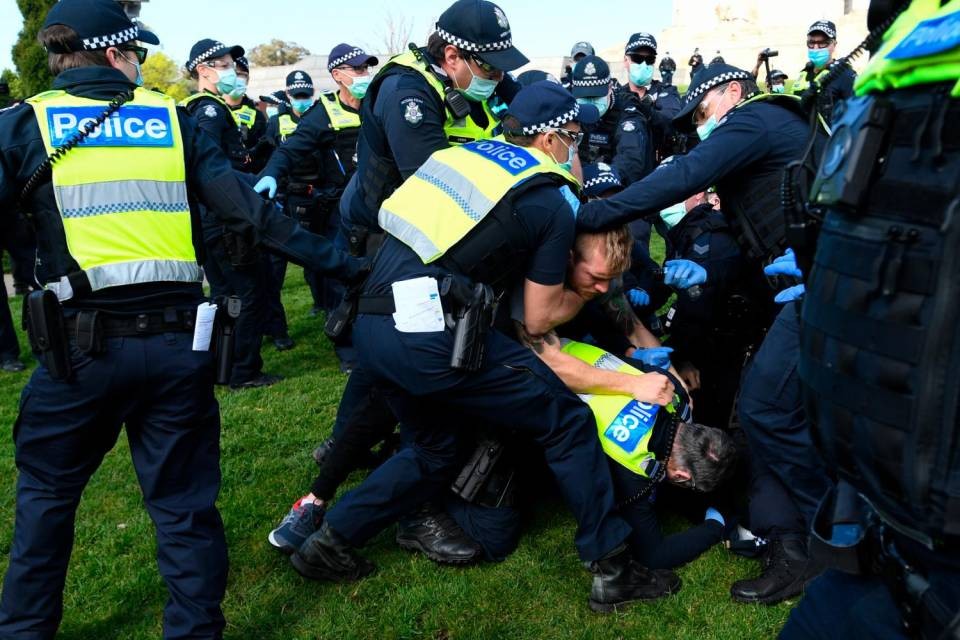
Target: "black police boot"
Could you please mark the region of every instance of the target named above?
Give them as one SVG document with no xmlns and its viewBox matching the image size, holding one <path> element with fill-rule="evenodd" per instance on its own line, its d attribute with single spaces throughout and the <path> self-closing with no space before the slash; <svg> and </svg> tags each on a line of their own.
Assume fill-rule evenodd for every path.
<svg viewBox="0 0 960 640">
<path fill-rule="evenodd" d="M 659 599 L 679 591 L 681 584 L 680 578 L 673 571 L 648 569 L 635 560 L 630 552 L 625 546 L 621 546 L 606 557 L 589 564 L 589 569 L 594 576 L 589 601 L 590 608 L 595 612 L 609 613 L 636 601 Z"/>
<path fill-rule="evenodd" d="M 482 547 L 465 533 L 451 516 L 445 512 L 426 504 L 400 521 L 396 538 L 398 545 L 404 549 L 421 552 L 435 562 L 442 564 L 464 565 L 479 561 L 482 555 Z"/>
<path fill-rule="evenodd" d="M 345 542 L 325 521 L 317 532 L 312 534 L 291 557 L 291 562 L 298 573 L 309 579 L 337 582 L 349 582 L 358 580 L 372 573 L 375 569 L 375 565 L 355 553 L 352 547 Z"/>
<path fill-rule="evenodd" d="M 768 542 L 761 573 L 757 578 L 737 581 L 731 587 L 731 595 L 737 602 L 752 603 L 774 604 L 801 594 L 805 586 L 822 571 L 822 567 L 809 557 L 805 540 L 800 536 L 774 537 Z"/>
</svg>

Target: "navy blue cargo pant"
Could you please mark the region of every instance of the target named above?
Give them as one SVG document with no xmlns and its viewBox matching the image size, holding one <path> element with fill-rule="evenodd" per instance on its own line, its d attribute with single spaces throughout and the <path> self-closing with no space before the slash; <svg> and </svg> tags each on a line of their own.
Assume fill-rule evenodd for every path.
<svg viewBox="0 0 960 640">
<path fill-rule="evenodd" d="M 64 583 L 73 543 L 75 514 L 84 488 L 125 426 L 133 463 L 150 517 L 156 528 L 157 564 L 170 592 L 164 615 L 164 638 L 219 638 L 225 625 L 221 609 L 227 577 L 227 551 L 222 522 L 215 505 L 220 485 L 219 412 L 213 389 L 213 359 L 210 352 L 192 352 L 192 336 L 187 333 L 170 333 L 141 337 L 107 338 L 105 352 L 92 358 L 73 350 L 74 375 L 69 382 L 53 381 L 44 365 L 39 366 L 22 392 L 20 411 L 14 430 L 15 458 L 19 473 L 16 494 L 16 518 L 9 565 L 0 597 L 0 638 L 31 640 L 53 638 L 62 617 Z"/>
<path fill-rule="evenodd" d="M 372 472 L 361 485 L 344 496 L 326 515 L 331 527 L 353 545 L 359 547 L 379 531 L 446 487 L 457 468 L 457 431 L 479 422 L 512 428 L 529 436 L 545 452 L 545 457 L 578 524 L 575 543 L 582 560 L 598 560 L 624 542 L 629 534 L 629 526 L 615 514 L 614 495 L 608 464 L 596 435 L 595 420 L 591 412 L 530 350 L 494 330 L 487 336 L 485 365 L 473 374 L 452 369 L 449 364 L 453 338 L 451 330 L 433 333 L 398 333 L 390 316 L 360 315 L 353 328 L 361 366 L 381 382 L 384 395 L 404 428 L 410 430 L 414 441 Z"/>
<path fill-rule="evenodd" d="M 745 371 L 740 393 L 739 416 L 750 447 L 752 480 L 750 500 L 750 526 L 754 534 L 768 536 L 773 532 L 803 535 L 808 531 L 820 500 L 829 488 L 829 480 L 822 462 L 813 446 L 802 400 L 802 391 L 797 368 L 799 357 L 799 321 L 794 303 L 787 303 L 778 315 L 753 359 Z"/>
</svg>

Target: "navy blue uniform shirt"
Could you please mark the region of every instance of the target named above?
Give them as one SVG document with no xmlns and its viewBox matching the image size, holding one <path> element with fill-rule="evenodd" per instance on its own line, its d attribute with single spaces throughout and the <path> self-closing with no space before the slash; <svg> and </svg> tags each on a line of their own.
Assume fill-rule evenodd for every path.
<svg viewBox="0 0 960 640">
<path fill-rule="evenodd" d="M 516 215 L 525 233 L 525 245 L 529 250 L 523 273 L 524 278 L 546 286 L 562 284 L 566 275 L 569 253 L 573 245 L 575 230 L 573 213 L 569 204 L 556 186 L 546 185 L 541 187 L 533 187 L 518 197 L 514 206 Z M 436 264 L 425 265 L 414 251 L 395 238 L 388 235 L 364 288 L 365 292 L 376 295 L 388 295 L 391 291 L 391 283 L 423 276 L 440 276 L 445 270 Z M 469 236 L 464 241 L 469 241 Z"/>
<path fill-rule="evenodd" d="M 183 145 L 188 192 L 192 204 L 201 203 L 224 225 L 239 233 L 252 233 L 255 240 L 301 264 L 317 270 L 353 275 L 358 264 L 334 249 L 326 239 L 306 231 L 296 222 L 276 213 L 273 206 L 240 182 L 229 161 L 210 136 L 200 134 L 197 123 L 183 109 L 177 108 Z M 0 215 L 14 216 L 20 194 L 28 179 L 47 157 L 34 112 L 30 105 L 23 104 L 0 112 Z M 30 202 L 38 229 L 38 262 L 35 273 L 42 284 L 76 268 L 68 253 L 51 183 L 48 179 L 34 192 Z M 144 311 L 197 300 L 203 294 L 199 284 L 157 283 L 104 289 L 81 300 L 71 300 L 70 304 L 79 306 L 87 302 L 102 307 L 129 307 Z M 106 101 L 135 88 L 121 72 L 107 67 L 87 67 L 64 71 L 54 80 L 54 87 L 77 96 Z M 195 218 L 193 241 L 198 256 L 202 255 L 202 238 Z"/>
<path fill-rule="evenodd" d="M 212 138 L 230 160 L 234 168 L 240 171 L 247 171 L 251 159 L 232 114 L 228 108 L 210 94 L 210 97 L 200 97 L 190 102 L 186 108 L 188 113 L 194 118 L 198 127 Z"/>
<path fill-rule="evenodd" d="M 596 125 L 584 127 L 584 139 L 579 148 L 581 160 L 588 163 L 603 162 L 611 165 L 616 169 L 623 185 L 639 180 L 652 171 L 655 165 L 654 149 L 651 130 L 648 121 L 640 112 L 636 95 L 620 92 L 613 92 L 613 104 Z"/>
<path fill-rule="evenodd" d="M 653 173 L 613 197 L 584 204 L 580 209 L 577 221 L 579 229 L 593 231 L 623 224 L 642 218 L 650 219 L 664 209 L 716 184 L 722 203 L 734 198 L 754 181 L 782 171 L 787 164 L 800 158 L 809 136 L 809 124 L 795 112 L 771 103 L 761 101 L 747 104 L 728 113 L 707 140 L 701 142 L 686 155 L 675 157 L 672 162 L 660 165 Z"/>
</svg>

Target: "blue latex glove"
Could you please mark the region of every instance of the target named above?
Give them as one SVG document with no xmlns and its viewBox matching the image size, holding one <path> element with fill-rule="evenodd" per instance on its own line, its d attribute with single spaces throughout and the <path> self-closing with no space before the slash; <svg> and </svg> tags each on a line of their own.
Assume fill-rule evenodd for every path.
<svg viewBox="0 0 960 640">
<path fill-rule="evenodd" d="M 650 296 L 643 288 L 633 288 L 626 292 L 627 298 L 632 306 L 637 307 L 647 307 L 650 303 Z"/>
<path fill-rule="evenodd" d="M 718 522 L 722 526 L 726 526 L 725 520 L 722 515 L 717 509 L 711 507 L 706 510 L 705 517 L 705 521 L 712 520 Z"/>
<path fill-rule="evenodd" d="M 266 191 L 269 198 L 273 199 L 276 195 L 278 187 L 277 180 L 271 176 L 265 176 L 259 180 L 253 188 L 255 192 L 262 194 Z"/>
<path fill-rule="evenodd" d="M 764 273 L 768 276 L 784 276 L 802 278 L 802 273 L 796 263 L 796 259 L 793 250 L 788 248 L 785 253 L 777 258 L 769 265 L 764 268 Z"/>
<path fill-rule="evenodd" d="M 785 253 L 777 258 L 769 265 L 764 268 L 764 274 L 771 277 L 782 276 L 800 278 L 803 276 L 802 271 L 797 267 L 795 255 L 792 249 L 788 248 Z M 784 304 L 794 301 L 802 297 L 805 292 L 805 286 L 801 283 L 779 292 L 774 299 L 777 304 Z"/>
<path fill-rule="evenodd" d="M 653 348 L 646 348 L 636 349 L 631 357 L 649 366 L 661 369 L 668 369 L 671 365 L 669 355 L 674 350 L 669 347 L 655 347 Z"/>
<path fill-rule="evenodd" d="M 684 290 L 696 285 L 703 284 L 707 281 L 707 272 L 705 268 L 695 262 L 689 260 L 680 259 L 676 260 L 670 260 L 665 263 L 664 276 L 664 284 Z"/>
<path fill-rule="evenodd" d="M 779 304 L 785 304 L 796 300 L 804 296 L 805 291 L 805 287 L 802 283 L 788 288 L 780 292 L 775 296 L 774 301 Z"/>
</svg>

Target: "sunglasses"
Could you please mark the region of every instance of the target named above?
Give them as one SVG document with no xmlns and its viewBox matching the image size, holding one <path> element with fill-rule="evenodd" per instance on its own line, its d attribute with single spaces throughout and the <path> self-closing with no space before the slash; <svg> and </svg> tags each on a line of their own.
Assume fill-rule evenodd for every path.
<svg viewBox="0 0 960 640">
<path fill-rule="evenodd" d="M 569 130 L 561 128 L 556 128 L 551 130 L 566 137 L 572 141 L 575 146 L 579 147 L 584 138 L 584 132 L 573 132 Z"/>
<path fill-rule="evenodd" d="M 334 69 L 344 71 L 351 70 L 358 74 L 366 74 L 369 70 L 369 65 L 349 66 L 351 65 L 342 65 Z"/>
<path fill-rule="evenodd" d="M 117 48 L 121 51 L 134 53 L 139 64 L 143 64 L 147 58 L 148 52 L 146 48 L 138 46 L 132 45 L 125 45 Z"/>
<path fill-rule="evenodd" d="M 634 63 L 638 64 L 645 63 L 649 65 L 653 65 L 656 61 L 656 54 L 643 55 L 643 54 L 634 53 L 628 55 L 629 59 Z"/>
<path fill-rule="evenodd" d="M 496 67 L 486 62 L 476 54 L 470 54 L 470 58 L 478 65 L 480 69 L 489 74 L 493 74 L 499 71 Z"/>
</svg>

